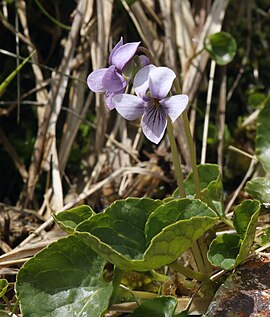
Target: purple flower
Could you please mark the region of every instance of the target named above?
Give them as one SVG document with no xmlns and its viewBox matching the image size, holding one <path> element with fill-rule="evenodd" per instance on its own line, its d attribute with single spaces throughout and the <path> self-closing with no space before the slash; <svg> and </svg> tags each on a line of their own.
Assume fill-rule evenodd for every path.
<svg viewBox="0 0 270 317">
<path fill-rule="evenodd" d="M 171 88 L 176 75 L 172 70 L 166 67 L 157 67 L 153 65 L 148 65 L 138 71 L 134 79 L 134 89 L 137 96 L 128 94 L 119 94 L 114 96 L 112 100 L 117 111 L 127 120 L 134 120 L 141 116 L 142 116 L 142 121 L 141 123 L 143 132 L 148 139 L 154 143 L 158 144 L 163 137 L 167 124 L 167 116 L 169 116 L 173 123 L 185 109 L 188 103 L 188 95 L 177 95 L 169 97 L 166 97 Z"/>
<path fill-rule="evenodd" d="M 135 42 L 123 44 L 123 39 L 122 36 L 120 40 L 112 50 L 109 56 L 109 62 L 110 66 L 107 68 L 102 68 L 92 72 L 88 77 L 87 80 L 88 87 L 93 91 L 97 93 L 105 93 L 105 102 L 111 111 L 114 107 L 112 99 L 116 94 L 124 92 L 127 85 L 127 80 L 123 77 L 122 72 L 125 65 L 132 59 L 136 52 L 141 42 Z"/>
</svg>

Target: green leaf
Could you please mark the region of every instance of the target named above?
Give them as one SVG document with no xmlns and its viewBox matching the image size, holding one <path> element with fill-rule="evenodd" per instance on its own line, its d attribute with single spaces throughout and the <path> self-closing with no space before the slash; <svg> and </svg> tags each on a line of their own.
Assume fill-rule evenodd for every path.
<svg viewBox="0 0 270 317">
<path fill-rule="evenodd" d="M 4 296 L 7 290 L 8 286 L 8 281 L 5 279 L 0 279 L 0 298 Z"/>
<path fill-rule="evenodd" d="M 218 65 L 226 65 L 230 63 L 233 59 L 236 53 L 237 49 L 237 45 L 235 40 L 231 34 L 226 32 L 219 32 L 214 34 L 208 35 L 205 39 L 204 43 L 204 47 L 207 51 L 213 60 L 215 60 Z"/>
<path fill-rule="evenodd" d="M 219 166 L 215 164 L 204 164 L 202 165 L 198 165 L 198 171 L 200 183 L 200 187 L 202 196 L 202 200 L 215 211 L 216 211 L 219 216 L 224 216 L 223 195 L 223 188 Z M 188 176 L 184 182 L 185 189 L 188 196 L 195 197 L 195 190 L 193 178 L 193 171 Z M 173 197 L 179 198 L 179 193 L 177 189 L 173 194 Z"/>
<path fill-rule="evenodd" d="M 250 224 L 252 217 L 257 214 L 260 210 L 260 204 L 258 201 L 254 200 L 246 200 L 235 208 L 234 212 L 234 216 L 233 223 L 237 232 L 240 236 L 242 238 L 244 238 Z"/>
<path fill-rule="evenodd" d="M 175 297 L 167 296 L 162 296 L 156 298 L 148 299 L 142 302 L 142 304 L 137 308 L 134 311 L 130 316 L 131 317 L 173 317 L 177 306 L 177 300 Z"/>
<path fill-rule="evenodd" d="M 36 51 L 34 51 L 26 58 L 25 58 L 23 62 L 8 76 L 0 86 L 0 98 L 3 95 L 7 87 L 18 73 L 21 69 L 30 59 Z"/>
<path fill-rule="evenodd" d="M 119 200 L 115 202 L 103 212 L 98 214 L 87 220 L 77 227 L 76 230 L 80 232 L 89 232 L 96 239 L 100 239 L 100 241 L 113 249 L 117 252 L 123 254 L 130 259 L 138 259 L 142 258 L 146 243 L 144 232 L 145 224 L 150 213 L 162 204 L 161 202 L 148 198 L 129 198 L 125 200 Z M 97 247 L 99 249 L 99 242 Z"/>
<path fill-rule="evenodd" d="M 152 239 L 159 234 L 162 230 L 171 225 L 173 225 L 180 221 L 187 225 L 187 221 L 189 221 L 194 217 L 199 217 L 200 219 L 204 217 L 215 217 L 214 212 L 203 203 L 199 200 L 195 199 L 178 199 L 170 202 L 161 206 L 150 215 L 146 224 L 145 232 L 146 234 L 147 245 L 149 245 Z"/>
<path fill-rule="evenodd" d="M 236 234 L 229 234 L 225 233 L 225 234 L 220 235 L 215 238 L 210 245 L 208 256 L 209 261 L 214 265 L 219 267 L 225 270 L 229 270 L 235 266 L 235 261 L 239 253 L 241 241 L 241 238 Z"/>
<path fill-rule="evenodd" d="M 257 122 L 256 148 L 256 154 L 258 159 L 262 165 L 265 171 L 269 173 L 270 171 L 270 126 L 269 122 L 270 114 L 270 98 L 268 98 L 268 99 L 264 106 L 261 110 L 258 117 Z"/>
<path fill-rule="evenodd" d="M 245 260 L 249 253 L 249 251 L 253 243 L 255 236 L 258 219 L 260 212 L 260 205 L 259 201 L 254 200 L 252 204 L 251 201 L 245 201 L 235 209 L 236 215 L 235 213 L 236 220 L 233 222 L 235 223 L 237 232 L 243 237 L 239 253 L 236 259 L 235 266 L 239 264 L 244 260 Z M 246 227 L 245 233 L 243 235 L 243 228 Z M 247 216 L 250 220 L 248 222 Z"/>
<path fill-rule="evenodd" d="M 136 270 L 138 269 L 135 263 L 133 265 L 134 260 L 138 260 L 142 259 L 144 251 L 146 247 L 146 241 L 144 231 L 145 225 L 149 214 L 162 204 L 162 202 L 147 198 L 129 198 L 125 200 L 119 200 L 115 202 L 103 212 L 96 215 L 85 221 L 76 228 L 75 234 L 82 238 L 94 250 L 103 257 L 123 270 L 127 269 Z"/>
<path fill-rule="evenodd" d="M 248 96 L 248 105 L 254 108 L 258 108 L 265 104 L 266 98 L 267 98 L 265 94 L 258 92 L 254 92 Z"/>
<path fill-rule="evenodd" d="M 257 177 L 255 178 L 254 178 L 248 182 L 247 183 L 245 187 L 245 191 L 254 198 L 259 200 L 261 203 L 270 204 L 270 179 L 268 179 L 264 177 Z"/>
<path fill-rule="evenodd" d="M 63 230 L 68 233 L 73 233 L 74 229 L 75 230 L 76 226 L 83 222 L 85 220 L 91 217 L 95 214 L 93 210 L 92 210 L 90 206 L 82 205 L 69 210 L 60 212 L 57 214 L 53 215 L 54 218 L 58 224 L 61 228 Z"/>
<path fill-rule="evenodd" d="M 260 210 L 260 203 L 257 201 L 248 200 L 243 202 L 243 203 L 236 207 L 235 212 L 234 224 L 238 234 L 224 234 L 219 236 L 213 240 L 210 246 L 208 254 L 209 261 L 214 265 L 226 270 L 232 269 L 245 260 L 249 253 L 250 248 L 253 243 L 255 235 L 257 222 Z"/>
<path fill-rule="evenodd" d="M 118 201 L 102 213 L 96 215 L 85 221 L 76 228 L 75 234 L 82 239 L 96 252 L 107 260 L 111 262 L 124 271 L 128 270 L 145 271 L 157 268 L 172 262 L 182 253 L 188 249 L 193 243 L 197 239 L 207 230 L 214 225 L 217 219 L 215 213 L 202 202 L 198 200 L 186 199 L 173 200 L 166 204 L 147 198 L 129 198 L 129 199 Z"/>
<path fill-rule="evenodd" d="M 112 285 L 105 283 L 102 277 L 104 264 L 104 260 L 99 257 L 81 240 L 74 236 L 69 236 L 51 244 L 28 261 L 18 272 L 16 286 L 16 292 L 20 302 L 22 313 L 24 317 L 46 317 L 81 316 L 93 316 L 100 317 L 108 307 L 109 300 L 112 293 Z"/>
</svg>

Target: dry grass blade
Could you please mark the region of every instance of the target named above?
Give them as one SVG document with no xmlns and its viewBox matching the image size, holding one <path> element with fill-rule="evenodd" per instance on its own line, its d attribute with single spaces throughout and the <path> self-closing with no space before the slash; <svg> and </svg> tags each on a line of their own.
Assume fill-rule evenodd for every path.
<svg viewBox="0 0 270 317">
<path fill-rule="evenodd" d="M 36 88 L 36 97 L 37 101 L 41 104 L 46 104 L 48 100 L 48 92 L 46 88 L 43 84 L 44 83 L 44 79 L 43 74 L 39 66 L 38 54 L 34 54 L 32 57 L 33 65 L 32 63 L 32 68 L 35 76 Z M 23 28 L 23 31 L 25 36 L 31 44 L 32 45 L 28 45 L 28 49 L 29 53 L 31 53 L 34 47 L 34 49 L 36 49 L 31 39 L 29 30 L 28 28 L 26 10 L 26 5 L 25 1 L 21 0 L 23 1 L 17 1 L 17 9 L 21 24 Z M 38 116 L 38 120 L 39 124 L 42 122 L 44 114 L 45 109 L 41 107 L 40 106 L 37 110 Z"/>
<path fill-rule="evenodd" d="M 202 32 L 197 31 L 198 42 L 194 52 L 195 57 L 189 56 L 190 63 L 184 78 L 182 91 L 188 95 L 191 102 L 193 101 L 195 97 L 197 92 L 208 61 L 209 57 L 207 52 L 202 51 L 205 37 L 209 34 L 215 33 L 221 30 L 222 25 L 225 12 L 229 2 L 228 0 L 216 0 L 212 5 L 210 12 L 203 27 Z M 182 138 L 183 132 L 183 125 L 180 117 L 174 126 L 175 128 L 177 140 L 179 145 L 185 144 L 186 146 L 187 142 Z M 182 149 L 182 153 L 185 153 L 186 149 Z M 201 54 L 195 55 L 200 52 Z M 190 165 L 189 161 L 186 162 Z"/>
<path fill-rule="evenodd" d="M 70 98 L 70 109 L 74 108 L 74 112 L 68 112 L 67 118 L 64 127 L 63 134 L 60 145 L 59 152 L 59 159 L 60 169 L 61 175 L 64 171 L 68 161 L 71 149 L 79 129 L 80 124 L 84 119 L 89 108 L 93 100 L 94 94 L 90 93 L 85 101 L 84 96 L 84 91 L 85 93 L 84 85 L 73 83 L 74 89 Z M 85 73 L 86 69 L 82 73 L 82 77 Z"/>
<path fill-rule="evenodd" d="M 219 106 L 218 113 L 218 152 L 217 150 L 218 156 L 218 165 L 220 166 L 220 170 L 222 171 L 223 165 L 223 158 L 224 142 L 225 122 L 225 116 L 226 106 L 227 100 L 226 102 L 227 86 L 227 72 L 226 68 L 222 68 L 221 73 L 222 71 L 222 75 L 220 89 L 219 103 L 218 106 Z"/>
<path fill-rule="evenodd" d="M 208 34 L 212 34 L 220 31 L 227 6 L 228 6 L 229 0 L 215 0 L 211 8 L 211 10 L 208 16 L 201 33 L 197 34 L 198 42 L 194 54 L 199 53 L 203 48 L 205 38 Z M 183 84 L 183 92 L 189 95 L 191 102 L 194 98 L 196 93 L 207 63 L 209 57 L 207 52 L 201 52 L 200 54 L 193 58 L 190 56 L 192 59 L 185 77 Z"/>
<path fill-rule="evenodd" d="M 172 11 L 174 19 L 175 26 L 176 48 L 177 46 L 178 55 L 180 60 L 182 72 L 182 77 L 184 78 L 186 74 L 188 66 L 188 62 L 194 51 L 194 43 L 192 42 L 195 35 L 195 24 L 194 19 L 191 13 L 190 3 L 186 0 L 181 1 L 172 1 Z"/>
<path fill-rule="evenodd" d="M 97 2 L 97 28 L 95 36 L 95 40 L 93 39 L 91 44 L 91 48 L 92 64 L 93 70 L 103 67 L 107 64 L 109 37 L 111 27 L 111 23 L 113 7 L 113 1 L 109 0 L 101 0 Z M 96 134 L 95 145 L 96 153 L 99 154 L 103 148 L 105 136 L 106 128 L 107 130 L 108 111 L 107 107 L 104 105 L 103 98 L 100 98 L 100 96 L 96 96 Z"/>
<path fill-rule="evenodd" d="M 63 190 L 61 177 L 59 163 L 57 150 L 56 143 L 56 137 L 55 139 L 54 137 L 53 142 L 51 149 L 52 165 L 51 163 L 52 173 L 52 182 L 53 194 L 51 200 L 51 207 L 52 211 L 59 210 L 63 207 L 64 202 L 63 201 Z"/>
<path fill-rule="evenodd" d="M 134 24 L 144 44 L 151 54 L 153 58 L 154 62 L 157 66 L 160 64 L 159 58 L 162 52 L 162 43 L 159 39 L 155 25 L 157 23 L 154 23 L 147 18 L 145 11 L 140 2 L 137 1 L 130 6 L 129 6 L 125 0 L 121 0 L 124 7 L 127 11 L 133 21 Z"/>
<path fill-rule="evenodd" d="M 63 134 L 61 140 L 59 151 L 59 158 L 60 170 L 61 176 L 65 169 L 70 153 L 73 144 L 78 131 L 79 127 L 87 112 L 93 99 L 93 93 L 90 93 L 85 101 L 85 85 L 78 81 L 72 81 L 71 84 L 69 96 L 69 106 L 70 112 L 68 112 L 65 124 L 63 130 Z M 73 77 L 79 78 L 83 80 L 87 77 L 89 66 L 86 61 L 87 55 L 89 58 L 89 50 L 90 52 L 88 37 L 86 29 L 90 23 L 92 17 L 93 11 L 93 1 L 87 1 L 86 13 L 85 14 L 84 19 L 81 30 L 81 37 L 77 55 L 73 58 Z"/>
<path fill-rule="evenodd" d="M 13 25 L 11 25 L 8 21 L 2 14 L 1 12 L 0 15 L 0 20 L 5 27 L 11 32 L 16 35 L 17 33 L 19 38 L 19 39 L 26 44 L 32 46 L 32 44 L 27 37 L 26 37 L 21 33 L 16 31 L 16 30 Z"/>
<path fill-rule="evenodd" d="M 37 179 L 36 175 L 40 172 L 40 165 L 42 160 L 47 159 L 43 154 L 47 152 L 50 153 L 51 145 L 47 140 L 55 137 L 55 132 L 57 120 L 61 107 L 65 93 L 68 79 L 67 76 L 62 76 L 63 73 L 67 75 L 70 73 L 70 63 L 73 57 L 75 51 L 76 43 L 83 21 L 84 14 L 86 7 L 86 0 L 80 0 L 78 3 L 71 30 L 68 37 L 62 62 L 59 68 L 60 73 L 56 74 L 53 80 L 54 83 L 50 92 L 48 105 L 44 115 L 42 124 L 40 125 L 36 141 L 32 162 L 29 168 L 29 176 L 27 190 L 27 195 L 29 200 L 32 200 Z M 54 154 L 53 159 L 55 159 L 56 152 L 51 154 Z"/>
<path fill-rule="evenodd" d="M 247 181 L 253 174 L 256 166 L 258 162 L 256 158 L 252 156 L 251 161 L 249 167 L 245 175 L 240 184 L 235 191 L 232 197 L 227 205 L 225 210 L 225 214 L 227 214 L 227 218 L 232 217 L 233 213 L 234 212 L 229 213 L 231 208 L 240 192 L 245 185 Z"/>
<path fill-rule="evenodd" d="M 161 11 L 163 12 L 164 20 L 163 20 L 165 35 L 164 44 L 165 64 L 169 67 L 173 69 L 176 73 L 178 73 L 177 68 L 176 58 L 175 51 L 176 51 L 175 42 L 174 26 L 172 16 L 172 2 L 174 1 L 169 0 L 163 1 L 165 0 L 160 0 L 159 3 L 160 3 Z"/>
<path fill-rule="evenodd" d="M 205 164 L 206 160 L 207 141 L 208 137 L 208 130 L 210 117 L 211 103 L 213 90 L 214 80 L 215 71 L 216 65 L 216 63 L 213 59 L 211 62 L 210 71 L 208 88 L 207 93 L 206 107 L 205 114 L 204 122 L 203 135 L 202 145 L 201 160 L 201 164 Z"/>
<path fill-rule="evenodd" d="M 53 238 L 49 238 L 42 241 L 35 242 L 19 249 L 14 249 L 7 253 L 0 256 L 0 267 L 3 267 L 8 266 L 12 264 L 16 264 L 17 262 L 15 261 L 20 260 L 34 256 L 37 252 L 38 252 L 44 248 L 49 244 L 57 240 L 61 237 L 63 237 L 63 235 L 59 236 L 57 236 Z"/>
</svg>

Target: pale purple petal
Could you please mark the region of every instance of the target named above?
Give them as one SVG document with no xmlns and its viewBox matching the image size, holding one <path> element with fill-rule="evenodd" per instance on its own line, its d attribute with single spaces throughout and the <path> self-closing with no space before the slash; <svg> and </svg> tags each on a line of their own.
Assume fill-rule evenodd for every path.
<svg viewBox="0 0 270 317">
<path fill-rule="evenodd" d="M 149 87 L 149 73 L 155 69 L 157 67 L 151 64 L 149 65 L 148 65 L 139 70 L 135 76 L 133 86 L 134 89 L 136 94 L 140 97 L 146 100 L 150 98 L 145 98 L 146 96 L 146 92 Z"/>
<path fill-rule="evenodd" d="M 141 122 L 143 132 L 148 139 L 152 142 L 156 144 L 158 144 L 161 140 L 164 134 L 167 125 L 167 121 L 166 114 L 163 108 L 162 107 L 158 107 L 154 104 L 148 106 L 142 119 L 142 124 Z"/>
<path fill-rule="evenodd" d="M 172 86 L 174 80 L 176 76 L 174 72 L 170 69 L 166 67 L 158 67 L 156 68 L 150 72 L 149 77 L 150 77 L 149 82 L 149 88 L 151 97 L 160 100 L 166 97 L 170 90 Z"/>
<path fill-rule="evenodd" d="M 134 120 L 143 115 L 143 114 L 145 110 L 146 103 L 140 98 L 136 96 L 128 94 L 118 94 L 112 99 L 116 110 L 118 111 L 121 116 L 128 120 Z"/>
<path fill-rule="evenodd" d="M 96 70 L 89 74 L 89 75 L 87 78 L 87 84 L 90 90 L 97 93 L 104 93 L 106 89 L 104 89 L 103 82 L 102 83 L 105 73 L 107 72 L 108 68 L 103 68 Z"/>
<path fill-rule="evenodd" d="M 134 42 L 130 43 L 127 43 L 121 46 L 116 50 L 114 52 L 111 59 L 111 64 L 116 66 L 116 68 L 120 71 L 122 71 L 123 68 L 128 61 L 132 59 L 132 58 L 135 54 L 140 44 L 140 42 Z"/>
<path fill-rule="evenodd" d="M 114 47 L 111 52 L 109 56 L 109 64 L 112 65 L 112 58 L 116 50 L 123 45 L 123 37 L 121 37 L 119 41 Z"/>
<path fill-rule="evenodd" d="M 140 55 L 139 57 L 141 64 L 142 67 L 144 67 L 150 64 L 150 59 L 146 56 L 144 55 Z"/>
<path fill-rule="evenodd" d="M 106 91 L 110 93 L 119 91 L 125 88 L 127 84 L 126 80 L 125 79 L 121 74 L 117 72 L 115 66 L 113 65 L 108 68 L 103 77 L 102 82 L 103 86 L 105 90 Z"/>
<path fill-rule="evenodd" d="M 173 123 L 181 114 L 185 109 L 188 103 L 188 96 L 186 95 L 177 95 L 169 97 L 168 97 L 160 101 L 160 104 L 165 108 L 168 115 L 171 119 Z"/>
<path fill-rule="evenodd" d="M 105 102 L 109 109 L 109 110 L 113 110 L 115 108 L 113 100 L 113 97 L 117 96 L 116 95 L 124 93 L 125 89 L 120 90 L 122 91 L 114 92 L 110 93 L 108 92 L 105 93 Z"/>
</svg>

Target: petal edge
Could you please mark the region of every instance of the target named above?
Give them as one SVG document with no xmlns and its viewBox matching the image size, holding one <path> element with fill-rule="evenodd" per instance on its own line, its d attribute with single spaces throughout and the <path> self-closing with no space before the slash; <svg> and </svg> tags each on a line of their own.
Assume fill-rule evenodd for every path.
<svg viewBox="0 0 270 317">
<path fill-rule="evenodd" d="M 165 109 L 167 114 L 171 119 L 173 123 L 182 113 L 186 108 L 188 104 L 189 99 L 187 95 L 181 94 L 183 95 L 177 95 L 169 97 L 166 98 L 160 101 L 160 103 Z"/>
<path fill-rule="evenodd" d="M 115 108 L 121 116 L 128 120 L 134 120 L 138 118 L 144 114 L 146 103 L 140 98 L 136 96 L 128 94 L 119 94 L 114 97 L 113 97 L 112 101 L 114 105 Z"/>
<path fill-rule="evenodd" d="M 128 61 L 130 61 L 135 54 L 140 44 L 140 42 L 133 42 L 131 43 L 127 43 L 121 46 L 114 52 L 112 57 L 111 60 L 112 65 L 115 65 L 118 70 L 121 71 Z"/>
<path fill-rule="evenodd" d="M 117 72 L 115 66 L 113 65 L 108 68 L 103 77 L 102 82 L 104 88 L 106 92 L 112 93 L 113 92 L 117 92 L 125 88 L 127 84 L 126 80 L 125 79 L 121 74 Z"/>
<path fill-rule="evenodd" d="M 87 78 L 87 84 L 90 90 L 96 93 L 104 93 L 105 91 L 105 89 L 102 82 L 105 74 L 107 72 L 108 68 L 103 68 L 96 70 L 89 74 Z"/>
<path fill-rule="evenodd" d="M 159 111 L 155 105 L 150 105 L 147 109 L 142 119 L 142 124 L 141 122 L 143 132 L 148 139 L 152 142 L 156 144 L 160 142 L 164 135 L 167 124 L 166 114 L 165 110 L 160 107 Z"/>
<path fill-rule="evenodd" d="M 170 68 L 164 67 L 156 67 L 158 68 L 152 70 L 149 74 L 149 88 L 151 96 L 152 97 L 157 99 L 160 100 L 166 97 L 170 90 L 172 86 L 173 82 L 176 77 L 175 73 Z"/>
</svg>

